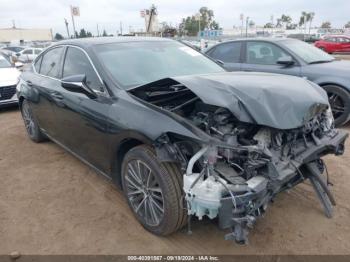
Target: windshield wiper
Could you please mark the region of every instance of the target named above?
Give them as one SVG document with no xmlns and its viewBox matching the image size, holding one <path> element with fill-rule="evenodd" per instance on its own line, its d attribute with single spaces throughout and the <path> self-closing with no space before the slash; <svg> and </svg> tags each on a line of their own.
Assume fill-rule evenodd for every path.
<svg viewBox="0 0 350 262">
<path fill-rule="evenodd" d="M 334 61 L 335 60 L 316 60 L 318 61 L 313 61 L 307 64 L 315 64 L 326 63 Z"/>
</svg>

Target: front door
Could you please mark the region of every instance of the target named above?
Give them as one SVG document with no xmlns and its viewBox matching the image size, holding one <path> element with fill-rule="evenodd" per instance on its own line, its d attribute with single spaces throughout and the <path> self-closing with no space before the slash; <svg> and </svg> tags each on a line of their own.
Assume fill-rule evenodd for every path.
<svg viewBox="0 0 350 262">
<path fill-rule="evenodd" d="M 246 41 L 245 56 L 244 62 L 242 65 L 242 71 L 261 72 L 265 72 L 283 74 L 298 76 L 302 75 L 300 67 L 295 60 L 295 65 L 287 66 L 278 64 L 277 62 L 280 58 L 287 57 L 291 57 L 291 55 L 278 46 L 274 44 L 269 42 L 259 41 Z"/>
<path fill-rule="evenodd" d="M 57 140 L 72 151 L 102 171 L 108 171 L 108 161 L 106 157 L 109 153 L 108 132 L 108 126 L 106 117 L 110 108 L 110 99 L 104 88 L 102 82 L 93 67 L 85 52 L 79 48 L 68 46 L 66 52 L 62 72 L 62 78 L 75 75 L 82 74 L 86 74 L 86 84 L 95 91 L 98 97 L 94 99 L 89 98 L 84 94 L 72 92 L 65 89 L 61 86 L 56 90 L 56 95 L 57 99 L 54 104 L 54 110 L 57 122 Z"/>
</svg>

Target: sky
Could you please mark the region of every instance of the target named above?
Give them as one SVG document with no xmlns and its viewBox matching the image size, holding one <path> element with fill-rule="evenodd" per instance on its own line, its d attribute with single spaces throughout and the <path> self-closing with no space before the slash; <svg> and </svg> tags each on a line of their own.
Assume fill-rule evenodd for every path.
<svg viewBox="0 0 350 262">
<path fill-rule="evenodd" d="M 35 0 L 0 0 L 0 28 L 11 28 L 14 20 L 17 28 L 50 28 L 56 33 L 66 34 L 64 18 L 68 20 L 69 26 L 72 33 L 72 25 L 70 13 L 70 5 L 79 6 L 81 15 L 75 19 L 76 29 L 84 28 L 91 31 L 93 35 L 97 34 L 97 23 L 101 32 L 104 28 L 110 34 L 116 34 L 119 30 L 122 21 L 123 33 L 128 32 L 130 28 L 137 31 L 144 27 L 144 21 L 140 16 L 140 10 L 148 8 L 153 4 L 158 8 L 158 22 L 166 22 L 175 26 L 179 24 L 182 18 L 197 13 L 200 7 L 206 6 L 214 11 L 215 19 L 223 28 L 230 28 L 241 25 L 239 18 L 241 13 L 249 17 L 258 25 L 263 25 L 270 21 L 272 14 L 275 20 L 283 14 L 290 15 L 294 22 L 298 22 L 302 11 L 315 12 L 314 24 L 319 25 L 324 21 L 330 21 L 333 27 L 343 27 L 350 19 L 350 0 L 151 0 Z"/>
</svg>

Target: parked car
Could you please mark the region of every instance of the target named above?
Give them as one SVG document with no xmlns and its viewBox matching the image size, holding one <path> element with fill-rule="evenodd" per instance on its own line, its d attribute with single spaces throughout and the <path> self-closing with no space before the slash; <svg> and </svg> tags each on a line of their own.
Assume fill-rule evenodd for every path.
<svg viewBox="0 0 350 262">
<path fill-rule="evenodd" d="M 9 46 L 1 48 L 2 53 L 4 53 L 11 56 L 14 55 L 19 52 L 25 49 L 25 47 L 17 46 Z"/>
<path fill-rule="evenodd" d="M 331 54 L 333 53 L 350 52 L 350 36 L 342 35 L 329 35 L 325 36 L 321 39 L 315 42 L 315 46 L 321 49 L 326 52 Z"/>
<path fill-rule="evenodd" d="M 0 53 L 0 108 L 3 107 L 18 104 L 18 99 L 16 95 L 16 87 L 20 73 L 17 68 L 13 65 L 11 63 L 5 56 Z M 16 65 L 19 67 L 22 65 L 18 64 Z"/>
<path fill-rule="evenodd" d="M 265 39 L 249 39 L 230 41 L 219 44 L 207 50 L 206 55 L 219 62 L 229 71 L 244 71 L 267 72 L 282 74 L 292 75 L 306 78 L 321 86 L 328 94 L 329 100 L 335 120 L 335 124 L 339 126 L 343 125 L 350 119 L 350 62 L 338 60 L 319 49 L 311 45 L 301 41 L 293 39 L 276 39 L 269 38 Z"/>
<path fill-rule="evenodd" d="M 17 53 L 16 52 L 16 56 L 17 60 L 24 63 L 31 62 L 41 53 L 43 49 L 41 48 L 27 48 L 23 50 Z"/>
<path fill-rule="evenodd" d="M 32 68 L 21 75 L 18 87 L 18 96 L 24 122 L 29 138 L 36 142 L 41 142 L 48 138 L 60 145 L 102 174 L 110 178 L 121 188 L 136 219 L 149 231 L 158 235 L 167 235 L 183 227 L 192 217 L 218 219 L 220 228 L 232 228 L 232 232 L 225 237 L 241 243 L 247 242 L 247 230 L 266 210 L 269 203 L 279 193 L 309 179 L 320 197 L 327 216 L 331 218 L 334 201 L 322 175 L 325 165 L 321 157 L 328 154 L 342 155 L 347 132 L 335 129 L 326 92 L 314 83 L 299 77 L 261 73 L 227 72 L 220 66 L 199 52 L 176 41 L 160 38 L 120 37 L 116 38 L 98 38 L 61 41 L 47 49 L 35 59 Z"/>
</svg>

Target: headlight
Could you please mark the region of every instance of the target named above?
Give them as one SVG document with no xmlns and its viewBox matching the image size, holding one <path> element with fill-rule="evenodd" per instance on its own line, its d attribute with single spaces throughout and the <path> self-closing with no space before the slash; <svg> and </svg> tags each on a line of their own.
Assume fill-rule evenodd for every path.
<svg viewBox="0 0 350 262">
<path fill-rule="evenodd" d="M 334 120 L 333 115 L 331 109 L 331 107 L 329 106 L 325 113 L 326 121 L 326 129 L 328 130 L 333 128 L 334 126 Z"/>
</svg>

